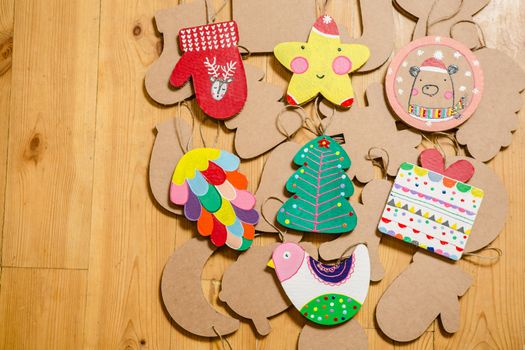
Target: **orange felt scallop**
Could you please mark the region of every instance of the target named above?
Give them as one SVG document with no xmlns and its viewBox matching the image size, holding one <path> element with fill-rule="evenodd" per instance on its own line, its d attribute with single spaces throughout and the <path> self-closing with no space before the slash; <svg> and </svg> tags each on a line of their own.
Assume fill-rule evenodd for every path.
<svg viewBox="0 0 525 350">
<path fill-rule="evenodd" d="M 198 230 L 199 233 L 203 236 L 210 236 L 213 230 L 213 217 L 208 211 L 203 208 L 202 209 L 201 216 L 200 216 L 197 224 Z"/>
<path fill-rule="evenodd" d="M 236 188 L 242 190 L 246 190 L 247 188 L 248 182 L 246 176 L 237 171 L 233 171 L 231 172 L 226 172 L 226 176 L 228 181 Z"/>
<path fill-rule="evenodd" d="M 254 238 L 255 230 L 253 225 L 242 223 L 242 224 L 244 231 L 243 237 L 249 240 L 253 240 Z"/>
</svg>

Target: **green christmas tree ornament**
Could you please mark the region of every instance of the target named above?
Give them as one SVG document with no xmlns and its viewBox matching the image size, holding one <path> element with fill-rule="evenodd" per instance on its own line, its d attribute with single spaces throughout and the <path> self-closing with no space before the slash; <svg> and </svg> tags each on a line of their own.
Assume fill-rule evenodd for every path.
<svg viewBox="0 0 525 350">
<path fill-rule="evenodd" d="M 337 234 L 352 231 L 357 223 L 357 215 L 347 199 L 354 193 L 354 186 L 345 171 L 350 167 L 351 161 L 348 155 L 340 145 L 329 136 L 322 135 L 303 146 L 294 158 L 294 163 L 300 167 L 289 179 L 286 184 L 286 189 L 294 195 L 282 205 L 278 213 L 277 220 L 283 226 L 300 231 Z"/>
</svg>

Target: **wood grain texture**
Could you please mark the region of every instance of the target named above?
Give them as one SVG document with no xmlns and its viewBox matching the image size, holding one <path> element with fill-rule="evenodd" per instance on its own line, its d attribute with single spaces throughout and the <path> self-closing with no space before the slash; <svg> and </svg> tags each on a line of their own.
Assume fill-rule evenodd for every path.
<svg viewBox="0 0 525 350">
<path fill-rule="evenodd" d="M 151 17 L 158 8 L 171 6 L 171 1 L 128 2 L 130 1 L 102 1 L 100 11 L 100 52 L 98 78 L 97 130 L 94 161 L 92 232 L 90 250 L 84 347 L 88 349 L 118 349 L 125 348 L 136 349 L 142 346 L 161 349 L 169 348 L 171 327 L 169 318 L 164 312 L 160 298 L 159 286 L 162 269 L 173 249 L 175 229 L 178 222 L 156 207 L 150 194 L 146 177 L 149 159 L 154 137 L 153 128 L 157 123 L 170 117 L 174 111 L 160 108 L 146 100 L 143 85 L 144 76 L 148 67 L 157 56 L 156 46 L 157 42 Z"/>
<path fill-rule="evenodd" d="M 14 30 L 16 34 L 13 50 L 11 104 L 4 233 L 3 238 L 3 264 L 10 266 L 68 268 L 87 268 L 90 234 L 93 156 L 97 78 L 98 17 L 99 7 L 98 1 L 56 1 L 23 0 L 15 2 Z"/>
<path fill-rule="evenodd" d="M 2 232 L 4 221 L 4 210 L 7 162 L 8 146 L 11 87 L 12 77 L 11 71 L 12 61 L 13 35 L 14 5 L 14 0 L 0 0 L 0 266 L 2 260 L 1 256 L 2 246 Z"/>
<path fill-rule="evenodd" d="M 0 348 L 5 349 L 80 349 L 82 345 L 82 337 L 84 329 L 84 315 L 86 294 L 87 270 L 40 269 L 16 268 L 2 268 L 0 304 Z"/>
<path fill-rule="evenodd" d="M 174 250 L 196 234 L 194 224 L 170 216 L 155 204 L 147 183 L 148 164 L 153 142 L 155 125 L 176 115 L 177 107 L 165 108 L 151 101 L 144 90 L 144 74 L 158 56 L 161 37 L 156 32 L 152 18 L 157 10 L 175 5 L 173 0 L 130 1 L 124 0 L 0 0 L 0 222 L 5 216 L 0 283 L 0 349 L 222 349 L 220 339 L 202 339 L 189 334 L 172 322 L 162 306 L 159 291 L 160 278 L 165 262 Z M 371 285 L 369 296 L 356 318 L 368 335 L 369 349 L 385 350 L 478 349 L 521 349 L 525 343 L 525 284 L 523 277 L 525 269 L 523 228 L 525 224 L 525 139 L 522 126 L 514 135 L 512 145 L 503 151 L 489 164 L 503 180 L 510 196 L 510 214 L 504 233 L 491 245 L 503 249 L 504 255 L 496 265 L 470 258 L 459 264 L 474 277 L 474 284 L 461 300 L 461 329 L 454 336 L 447 335 L 435 321 L 420 339 L 407 344 L 396 343 L 384 337 L 376 328 L 374 310 L 380 296 L 397 275 L 410 263 L 414 248 L 394 239 L 383 238 L 378 251 L 386 272 L 383 281 Z M 522 0 L 494 0 L 475 17 L 484 30 L 488 46 L 500 49 L 515 59 L 525 70 L 525 5 Z M 304 319 L 292 308 L 270 319 L 273 330 L 268 336 L 260 338 L 247 320 L 242 320 L 239 331 L 227 337 L 235 349 L 295 349 Z M 206 297 L 218 311 L 233 316 L 233 312 L 217 299 L 224 270 L 237 259 L 238 253 L 220 248 L 206 264 L 202 277 L 202 287 Z M 331 0 L 327 11 L 355 38 L 361 35 L 358 0 Z M 267 71 L 264 80 L 281 87 L 284 94 L 291 75 L 270 55 L 252 55 L 247 61 Z M 369 83 L 383 81 L 386 66 L 368 74 L 355 74 L 352 78 L 357 103 L 364 104 L 364 92 Z M 415 23 L 394 11 L 396 51 L 409 42 Z M 256 190 L 266 156 L 242 162 L 240 169 L 248 178 L 250 192 Z M 207 146 L 214 146 L 217 123 L 204 117 L 196 105 L 191 103 L 200 124 Z M 14 32 L 12 68 L 2 74 L 3 42 Z M 234 133 L 220 126 L 217 147 L 232 151 Z M 217 21 L 231 19 L 230 1 L 218 15 Z M 259 245 L 277 241 L 276 235 L 268 234 L 254 240 Z M 304 239 L 319 244 L 328 238 L 307 234 Z M 300 143 L 312 139 L 309 133 L 299 132 L 295 139 Z M 193 133 L 196 144 L 201 145 L 199 131 L 196 127 Z M 1 215 L 3 208 L 3 189 L 6 182 L 5 215 Z M 219 8 L 223 0 L 212 0 L 214 7 Z M 356 199 L 363 187 L 356 184 Z M 12 268 L 8 266 L 29 266 L 34 268 Z"/>
</svg>

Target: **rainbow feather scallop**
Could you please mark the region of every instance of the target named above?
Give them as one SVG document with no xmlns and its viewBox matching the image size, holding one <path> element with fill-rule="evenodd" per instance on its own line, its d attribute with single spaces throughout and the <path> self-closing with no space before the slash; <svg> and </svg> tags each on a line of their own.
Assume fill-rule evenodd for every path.
<svg viewBox="0 0 525 350">
<path fill-rule="evenodd" d="M 199 148 L 187 152 L 178 163 L 173 175 L 170 187 L 170 201 L 178 205 L 183 205 L 186 218 L 191 221 L 196 221 L 199 233 L 203 236 L 209 236 L 214 245 L 219 246 L 226 245 L 233 249 L 242 251 L 247 249 L 251 246 L 254 236 L 254 225 L 259 221 L 259 215 L 255 209 L 255 197 L 247 189 L 247 178 L 237 170 L 241 162 L 238 157 L 226 151 L 208 148 Z"/>
</svg>

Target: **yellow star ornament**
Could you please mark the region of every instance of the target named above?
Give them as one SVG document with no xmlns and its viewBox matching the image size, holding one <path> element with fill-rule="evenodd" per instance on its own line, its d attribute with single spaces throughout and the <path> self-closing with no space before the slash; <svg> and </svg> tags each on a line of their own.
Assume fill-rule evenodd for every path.
<svg viewBox="0 0 525 350">
<path fill-rule="evenodd" d="M 368 46 L 356 44 L 341 44 L 338 28 L 332 17 L 325 15 L 318 18 L 312 28 L 307 42 L 288 42 L 278 44 L 274 49 L 274 54 L 281 64 L 294 73 L 290 81 L 287 93 L 287 102 L 292 105 L 300 105 L 316 97 L 319 93 L 335 105 L 349 108 L 354 102 L 354 93 L 349 74 L 363 65 L 369 59 L 370 53 Z"/>
</svg>

